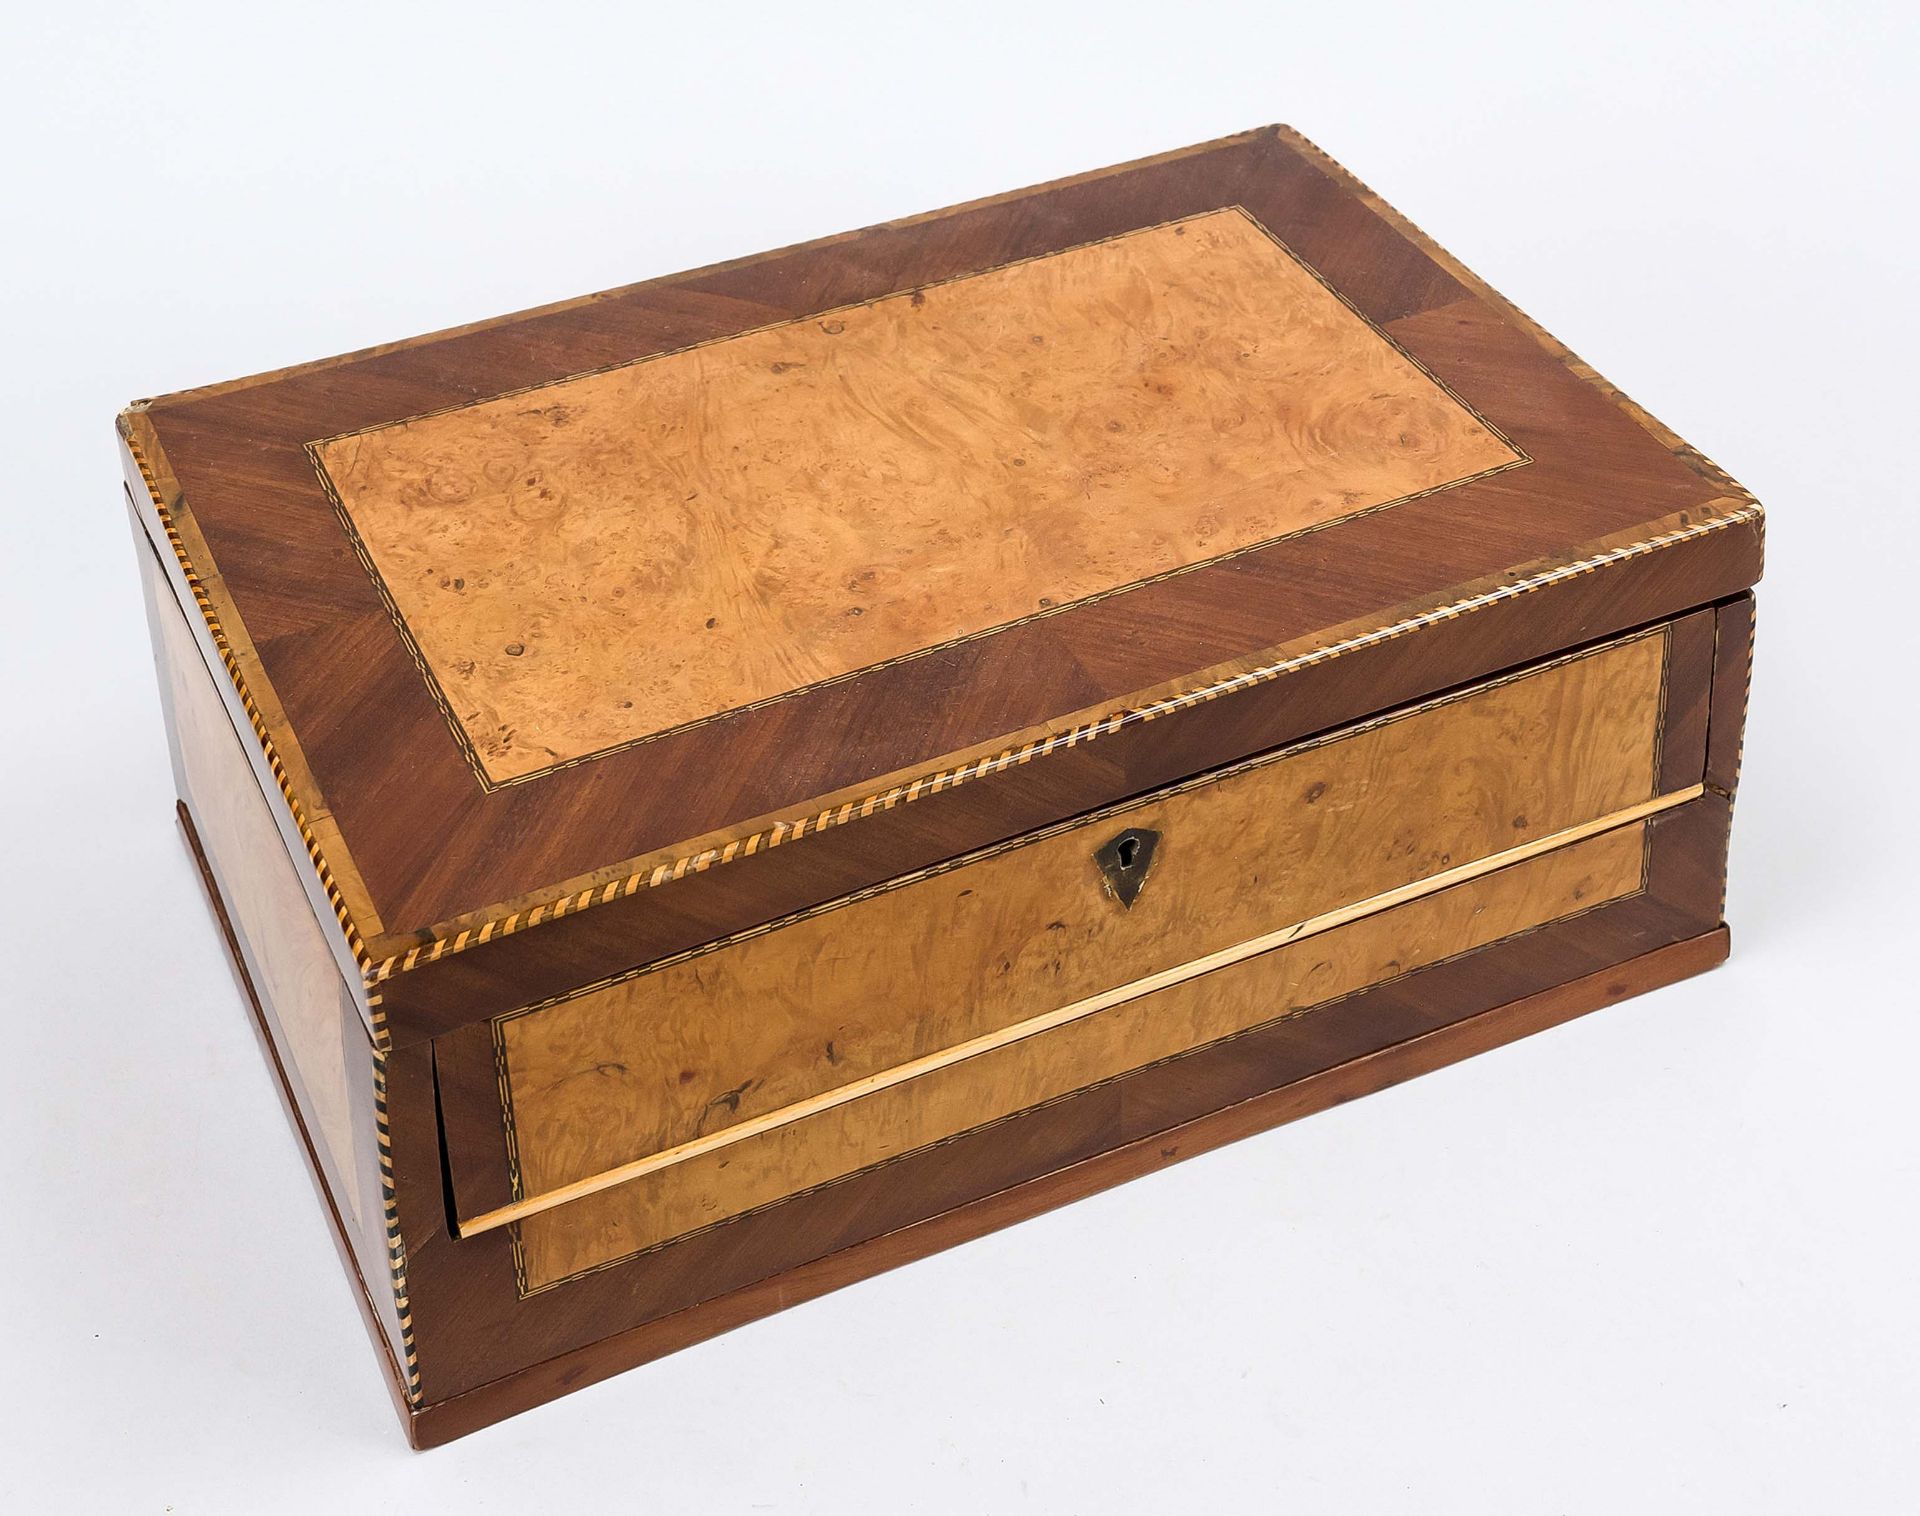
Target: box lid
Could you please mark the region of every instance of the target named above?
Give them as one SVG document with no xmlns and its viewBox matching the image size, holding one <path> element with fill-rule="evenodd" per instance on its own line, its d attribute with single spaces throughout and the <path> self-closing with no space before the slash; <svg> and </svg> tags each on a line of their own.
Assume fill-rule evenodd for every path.
<svg viewBox="0 0 1920 1516">
<path fill-rule="evenodd" d="M 209 636 L 331 910 L 378 1036 L 406 1041 L 499 1012 L 1446 685 L 1743 589 L 1760 573 L 1761 512 L 1751 496 L 1600 379 L 1296 133 L 1270 127 L 1154 160 L 357 354 L 136 404 L 120 418 L 150 534 Z"/>
</svg>

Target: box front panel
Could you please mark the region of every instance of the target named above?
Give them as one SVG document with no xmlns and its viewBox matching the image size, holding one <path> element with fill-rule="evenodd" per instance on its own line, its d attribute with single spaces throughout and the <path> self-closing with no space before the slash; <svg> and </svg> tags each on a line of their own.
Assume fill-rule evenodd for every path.
<svg viewBox="0 0 1920 1516">
<path fill-rule="evenodd" d="M 618 1188 L 511 1226 L 458 1237 L 438 1225 L 440 1142 L 472 1141 L 480 1127 L 465 1124 L 459 1070 L 448 1062 L 415 1072 L 414 1098 L 442 1097 L 440 1134 L 430 1117 L 394 1134 L 402 1176 L 415 1171 L 419 1247 L 409 1224 L 412 1299 L 430 1405 L 446 1405 L 453 1429 L 547 1398 L 807 1298 L 1199 1151 L 1444 1064 L 1718 961 L 1725 945 L 1718 924 L 1729 804 L 1711 791 L 1645 819 L 1156 993 L 1104 1024 L 1131 1040 L 1160 1026 L 1212 1040 L 629 1254 L 581 1227 L 573 1246 L 606 1262 L 531 1290 L 517 1230 L 615 1202 Z M 1075 1056 L 1097 1055 L 1103 1018 L 1091 1018 L 1075 1040 Z"/>
</svg>

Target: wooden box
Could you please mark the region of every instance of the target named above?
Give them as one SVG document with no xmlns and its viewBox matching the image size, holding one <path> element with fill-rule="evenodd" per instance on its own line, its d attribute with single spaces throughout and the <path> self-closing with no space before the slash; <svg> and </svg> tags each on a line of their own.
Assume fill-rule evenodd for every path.
<svg viewBox="0 0 1920 1516">
<path fill-rule="evenodd" d="M 119 421 L 185 828 L 413 1440 L 436 1442 L 789 1304 L 1219 1143 L 1416 1074 L 1716 963 L 1763 524 L 1758 504 L 1300 137 L 1271 128 L 1148 161 L 525 314 L 132 406 Z"/>
</svg>

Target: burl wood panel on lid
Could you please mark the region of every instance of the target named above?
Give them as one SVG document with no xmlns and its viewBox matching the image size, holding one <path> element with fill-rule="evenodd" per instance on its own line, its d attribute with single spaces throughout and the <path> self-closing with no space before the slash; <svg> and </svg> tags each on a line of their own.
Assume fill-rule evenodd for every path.
<svg viewBox="0 0 1920 1516">
<path fill-rule="evenodd" d="M 1283 538 L 1291 533 L 1515 465 L 1522 455 L 1236 207 L 454 409 L 314 443 L 311 451 L 393 612 L 488 781 L 505 782 Z"/>
<path fill-rule="evenodd" d="M 1666 628 L 1423 707 L 804 919 L 494 1024 L 517 1198 L 538 1196 L 873 1077 L 1050 1010 L 1110 992 L 1268 933 L 1622 811 L 1656 795 L 1668 637 Z M 805 1114 L 791 1136 L 759 1135 L 652 1175 L 621 1202 L 571 1203 L 523 1232 L 531 1286 L 577 1271 L 585 1235 L 621 1252 L 668 1236 L 889 1156 L 904 1129 L 931 1141 L 1014 1110 L 1004 1100 L 1034 1081 L 1012 1071 L 1034 1062 L 1040 1084 L 1069 1090 L 1172 1051 L 1138 1028 L 1080 1058 L 1078 1032 L 1048 1031 L 1040 1041 L 940 1073 L 940 1131 L 899 1115 L 926 1097 L 929 1076 L 830 1116 Z M 1151 828 L 1161 837 L 1147 886 L 1128 910 L 1102 889 L 1092 844 L 1125 827 Z"/>
</svg>

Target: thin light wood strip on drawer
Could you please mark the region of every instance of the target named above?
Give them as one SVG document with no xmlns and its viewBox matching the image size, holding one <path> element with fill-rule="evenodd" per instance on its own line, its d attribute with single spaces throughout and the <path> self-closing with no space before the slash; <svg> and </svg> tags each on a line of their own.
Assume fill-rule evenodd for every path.
<svg viewBox="0 0 1920 1516">
<path fill-rule="evenodd" d="M 1653 632 L 1414 710 L 1079 825 L 495 1024 L 512 1141 L 517 1152 L 516 1197 L 535 1197 L 1016 1023 L 1246 942 L 1263 934 L 1627 808 L 1653 796 L 1665 635 Z M 1129 911 L 1107 894 L 1092 854 L 1103 840 L 1128 825 L 1163 834 L 1145 888 Z"/>
<path fill-rule="evenodd" d="M 517 1224 L 525 1289 L 534 1290 L 1054 1098 L 1532 928 L 1635 893 L 1642 887 L 1646 822 L 1636 822 L 1222 969 L 1122 1003 L 1089 1017 L 528 1218 Z"/>
</svg>

